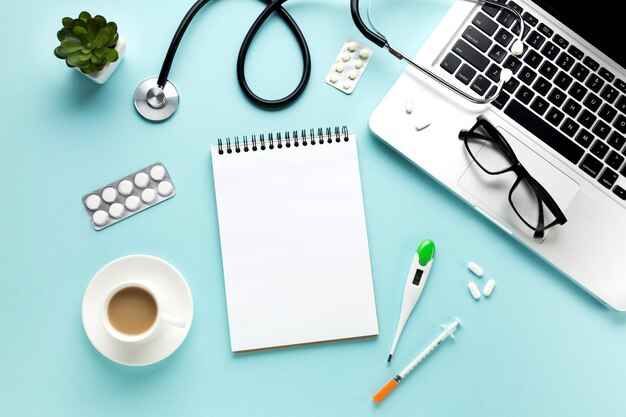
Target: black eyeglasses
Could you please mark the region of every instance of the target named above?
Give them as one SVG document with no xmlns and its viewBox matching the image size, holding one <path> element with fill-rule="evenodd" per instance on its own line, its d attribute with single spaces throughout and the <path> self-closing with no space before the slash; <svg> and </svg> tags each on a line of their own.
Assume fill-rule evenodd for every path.
<svg viewBox="0 0 626 417">
<path fill-rule="evenodd" d="M 513 209 L 520 219 L 530 228 L 535 231 L 534 238 L 544 238 L 544 231 L 556 225 L 562 225 L 568 221 L 558 205 L 548 192 L 538 181 L 534 179 L 518 160 L 510 145 L 502 135 L 484 116 L 480 114 L 475 125 L 469 130 L 460 130 L 459 139 L 464 141 L 466 149 L 474 161 L 482 170 L 491 175 L 497 175 L 512 171 L 516 174 L 517 178 L 510 190 L 508 198 Z"/>
</svg>

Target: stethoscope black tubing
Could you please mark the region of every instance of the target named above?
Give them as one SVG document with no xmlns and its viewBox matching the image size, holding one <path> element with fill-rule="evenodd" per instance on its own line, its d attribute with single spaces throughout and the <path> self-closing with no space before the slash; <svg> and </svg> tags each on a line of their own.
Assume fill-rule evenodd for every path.
<svg viewBox="0 0 626 417">
<path fill-rule="evenodd" d="M 369 28 L 363 21 L 360 14 L 359 7 L 359 0 L 351 0 L 350 2 L 351 14 L 356 27 L 367 39 L 371 41 L 379 47 L 383 48 L 388 46 L 387 39 L 383 36 L 376 33 L 369 29 Z"/>
<path fill-rule="evenodd" d="M 261 106 L 272 109 L 280 108 L 288 105 L 300 96 L 304 90 L 309 80 L 311 71 L 311 63 L 310 52 L 304 36 L 297 24 L 291 16 L 281 5 L 288 0 L 262 0 L 268 4 L 252 25 L 245 37 L 239 52 L 237 64 L 237 76 L 240 87 L 246 96 L 255 103 Z M 250 45 L 257 32 L 270 15 L 276 11 L 287 25 L 296 39 L 301 50 L 303 62 L 303 69 L 301 78 L 295 89 L 285 97 L 277 99 L 264 99 L 255 94 L 250 88 L 246 80 L 244 68 L 246 56 Z M 179 44 L 187 28 L 200 9 L 211 0 L 198 0 L 189 10 L 182 20 L 170 44 L 157 81 L 158 85 L 163 88 L 167 82 L 172 63 Z"/>
</svg>

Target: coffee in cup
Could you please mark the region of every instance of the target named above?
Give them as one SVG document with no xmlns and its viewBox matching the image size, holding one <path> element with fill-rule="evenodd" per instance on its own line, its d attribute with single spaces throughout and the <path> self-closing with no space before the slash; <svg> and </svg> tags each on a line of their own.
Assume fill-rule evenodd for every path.
<svg viewBox="0 0 626 417">
<path fill-rule="evenodd" d="M 147 341 L 156 335 L 162 328 L 163 324 L 184 328 L 187 324 L 186 320 L 162 312 L 160 302 L 148 282 L 140 281 L 128 281 L 119 284 L 110 290 L 105 300 L 102 311 L 102 319 L 104 326 L 111 336 L 122 342 L 131 343 L 137 343 Z"/>
<path fill-rule="evenodd" d="M 156 320 L 158 311 L 157 304 L 152 294 L 143 288 L 136 286 L 128 286 L 116 292 L 111 298 L 108 304 L 107 311 L 108 319 L 113 328 L 124 334 L 131 335 L 136 335 L 141 334 L 149 330 Z"/>
</svg>

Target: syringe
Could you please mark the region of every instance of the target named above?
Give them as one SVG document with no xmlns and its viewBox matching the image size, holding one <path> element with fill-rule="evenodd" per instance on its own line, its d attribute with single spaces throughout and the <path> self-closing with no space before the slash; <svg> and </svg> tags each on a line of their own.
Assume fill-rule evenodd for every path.
<svg viewBox="0 0 626 417">
<path fill-rule="evenodd" d="M 445 328 L 411 363 L 403 370 L 385 385 L 373 398 L 376 403 L 380 403 L 398 384 L 403 379 L 427 356 L 449 336 L 454 337 L 454 333 L 461 322 L 459 318 L 455 318 L 453 322 L 447 326 L 441 326 Z"/>
</svg>

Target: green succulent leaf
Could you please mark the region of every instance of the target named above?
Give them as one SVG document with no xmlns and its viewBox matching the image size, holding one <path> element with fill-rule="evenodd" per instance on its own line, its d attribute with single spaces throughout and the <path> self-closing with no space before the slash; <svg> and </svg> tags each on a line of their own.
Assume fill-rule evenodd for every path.
<svg viewBox="0 0 626 417">
<path fill-rule="evenodd" d="M 114 22 L 109 22 L 107 25 L 107 27 L 111 30 L 112 34 L 116 34 L 118 29 L 117 24 Z"/>
<path fill-rule="evenodd" d="M 58 40 L 62 42 L 63 40 L 70 39 L 77 41 L 80 41 L 80 38 L 73 33 L 72 28 L 66 27 L 63 28 L 57 32 L 57 36 Z"/>
<path fill-rule="evenodd" d="M 87 27 L 89 39 L 91 40 L 95 40 L 101 28 L 100 24 L 97 20 L 93 19 L 90 19 L 87 23 Z"/>
<path fill-rule="evenodd" d="M 104 59 L 106 56 L 108 52 L 109 48 L 105 47 L 101 47 L 93 50 L 92 53 L 94 56 L 100 59 Z"/>
<path fill-rule="evenodd" d="M 115 46 L 119 40 L 119 35 L 120 34 L 116 33 L 112 41 L 111 41 L 109 46 L 111 47 L 115 47 Z"/>
<path fill-rule="evenodd" d="M 109 41 L 111 40 L 113 36 L 109 28 L 105 27 L 100 30 L 100 31 L 94 41 L 95 48 L 98 48 L 109 45 Z"/>
<path fill-rule="evenodd" d="M 62 40 L 60 47 L 62 50 L 69 54 L 73 53 L 82 49 L 82 44 L 79 42 L 71 39 L 67 39 L 63 41 Z"/>
<path fill-rule="evenodd" d="M 119 56 L 117 50 L 113 49 L 109 49 L 107 56 L 107 60 L 110 62 L 114 62 L 118 60 Z"/>
<path fill-rule="evenodd" d="M 87 32 L 86 28 L 85 28 L 81 26 L 74 26 L 74 28 L 72 30 L 73 33 L 80 38 L 81 41 L 86 41 L 87 39 L 88 32 Z"/>
<path fill-rule="evenodd" d="M 79 51 L 73 53 L 68 56 L 67 61 L 70 65 L 82 67 L 83 66 L 89 61 L 90 61 L 90 54 L 85 54 Z"/>
<path fill-rule="evenodd" d="M 58 58 L 62 59 L 66 59 L 69 55 L 66 51 L 64 51 L 60 46 L 54 49 L 54 55 Z"/>
<path fill-rule="evenodd" d="M 107 25 L 107 21 L 104 17 L 100 15 L 96 15 L 94 18 L 94 20 L 95 20 L 99 23 L 101 28 L 106 26 Z"/>
<path fill-rule="evenodd" d="M 73 19 L 69 17 L 65 17 L 62 19 L 62 23 L 63 27 L 67 28 L 72 26 L 73 22 L 74 19 Z"/>
<path fill-rule="evenodd" d="M 79 15 L 79 19 L 85 22 L 86 22 L 91 18 L 91 14 L 86 11 L 82 11 Z"/>
<path fill-rule="evenodd" d="M 73 23 L 73 27 L 81 27 L 85 29 L 87 28 L 87 23 L 84 21 L 80 19 L 74 19 Z"/>
</svg>

